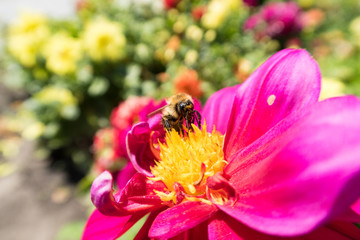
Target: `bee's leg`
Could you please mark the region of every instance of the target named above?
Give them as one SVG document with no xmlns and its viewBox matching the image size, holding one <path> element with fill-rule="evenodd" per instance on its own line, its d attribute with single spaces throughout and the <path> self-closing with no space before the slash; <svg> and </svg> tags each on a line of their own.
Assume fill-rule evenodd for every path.
<svg viewBox="0 0 360 240">
<path fill-rule="evenodd" d="M 193 111 L 196 113 L 196 116 L 194 116 L 194 120 L 195 119 L 197 123 L 199 128 L 201 127 L 201 117 L 200 113 L 196 110 Z"/>
<path fill-rule="evenodd" d="M 184 130 L 182 126 L 180 126 L 181 136 L 183 136 L 184 138 L 185 134 Z"/>
<path fill-rule="evenodd" d="M 191 125 L 193 122 L 192 118 L 192 114 L 189 114 L 187 113 L 185 118 L 186 126 L 189 131 L 193 131 L 192 125 Z"/>
<path fill-rule="evenodd" d="M 164 119 L 163 117 L 162 122 L 162 124 L 165 129 L 167 132 L 171 132 L 171 125 L 168 119 Z"/>
<path fill-rule="evenodd" d="M 180 135 L 185 136 L 185 135 L 183 127 L 183 119 L 181 118 L 175 126 L 176 126 L 176 129 L 175 129 Z"/>
</svg>

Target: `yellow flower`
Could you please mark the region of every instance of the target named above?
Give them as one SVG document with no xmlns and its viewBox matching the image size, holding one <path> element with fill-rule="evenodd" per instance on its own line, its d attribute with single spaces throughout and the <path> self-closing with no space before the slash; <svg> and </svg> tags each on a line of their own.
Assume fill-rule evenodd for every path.
<svg viewBox="0 0 360 240">
<path fill-rule="evenodd" d="M 202 22 L 203 26 L 209 29 L 215 29 L 219 27 L 230 13 L 235 10 L 239 10 L 239 9 L 241 2 L 237 0 L 212 0 L 208 6 L 208 8 L 205 14 L 204 14 L 202 18 Z"/>
<path fill-rule="evenodd" d="M 360 16 L 359 16 L 355 18 L 351 21 L 351 22 L 349 26 L 350 31 L 354 37 L 357 44 L 358 45 L 360 45 Z"/>
<path fill-rule="evenodd" d="M 62 105 L 75 105 L 77 102 L 77 100 L 69 90 L 67 89 L 54 86 L 50 86 L 42 89 L 41 91 L 34 95 L 34 98 L 41 102 L 46 103 L 59 103 Z"/>
<path fill-rule="evenodd" d="M 45 129 L 45 125 L 42 122 L 36 121 L 28 125 L 23 129 L 22 134 L 21 134 L 23 138 L 30 140 L 34 140 L 40 137 L 43 133 Z"/>
<path fill-rule="evenodd" d="M 345 84 L 338 79 L 334 78 L 328 78 L 324 77 L 321 82 L 321 85 L 320 100 L 323 100 L 328 98 L 340 96 L 344 95 L 345 85 Z"/>
<path fill-rule="evenodd" d="M 83 37 L 84 46 L 87 52 L 92 59 L 96 61 L 106 60 L 110 60 L 115 61 L 121 59 L 125 54 L 126 39 L 122 31 L 122 27 L 119 23 L 108 20 L 102 17 L 100 17 L 86 24 L 85 31 Z"/>
<path fill-rule="evenodd" d="M 47 20 L 45 16 L 41 14 L 30 12 L 25 11 L 20 14 L 20 15 L 18 19 L 9 27 L 9 34 L 12 35 L 23 35 L 21 34 L 36 35 L 37 37 L 41 37 L 45 35 L 47 36 L 49 33 L 49 29 L 47 24 Z"/>
<path fill-rule="evenodd" d="M 203 35 L 203 31 L 202 29 L 195 25 L 192 25 L 188 27 L 186 31 L 186 36 L 187 38 L 195 41 L 198 42 L 202 39 Z"/>
<path fill-rule="evenodd" d="M 161 161 L 156 162 L 155 166 L 151 167 L 151 172 L 155 176 L 149 179 L 156 181 L 161 181 L 166 185 L 167 189 L 170 193 L 166 194 L 160 191 L 153 191 L 164 201 L 168 201 L 172 200 L 176 202 L 174 183 L 178 183 L 182 185 L 187 196 L 191 199 L 194 197 L 204 194 L 206 190 L 206 179 L 212 176 L 217 172 L 221 171 L 228 164 L 224 159 L 224 154 L 222 148 L 224 136 L 214 129 L 211 134 L 206 131 L 206 123 L 201 130 L 193 124 L 194 132 L 190 131 L 188 137 L 182 137 L 174 130 L 167 133 L 165 138 L 166 144 L 160 143 L 160 153 Z"/>
<path fill-rule="evenodd" d="M 48 105 L 56 111 L 62 118 L 67 119 L 76 119 L 79 115 L 79 109 L 77 105 L 78 101 L 72 93 L 72 92 L 67 89 L 59 87 L 54 86 L 50 86 L 42 89 L 41 91 L 34 95 L 34 99 L 46 106 Z"/>
<path fill-rule="evenodd" d="M 36 64 L 36 60 L 41 48 L 43 44 L 46 40 L 49 35 L 49 28 L 47 24 L 47 19 L 43 15 L 34 13 L 27 12 L 23 12 L 17 20 L 13 24 L 9 26 L 8 37 L 8 48 L 10 53 L 22 64 L 27 67 L 32 67 Z"/>
<path fill-rule="evenodd" d="M 298 0 L 298 4 L 303 8 L 309 8 L 313 6 L 314 4 L 314 0 Z"/>
<path fill-rule="evenodd" d="M 185 56 L 184 60 L 185 64 L 190 65 L 194 64 L 197 61 L 198 57 L 198 52 L 196 50 L 190 49 L 192 50 L 188 50 Z"/>
<path fill-rule="evenodd" d="M 79 40 L 70 36 L 65 33 L 58 33 L 51 37 L 48 43 L 44 49 L 44 55 L 46 59 L 46 65 L 48 69 L 57 74 L 62 75 L 74 73 L 76 69 L 76 65 L 77 61 L 81 58 L 82 54 Z"/>
<path fill-rule="evenodd" d="M 207 30 L 204 36 L 205 40 L 208 42 L 213 42 L 211 41 L 215 40 L 216 36 L 216 31 L 211 29 L 209 30 Z"/>
<path fill-rule="evenodd" d="M 27 67 L 32 67 L 36 64 L 37 54 L 39 50 L 40 45 L 39 47 L 38 39 L 36 39 L 36 37 L 29 35 L 21 35 L 17 36 L 13 35 L 15 36 L 10 36 L 8 40 L 8 48 L 10 53 L 23 65 Z"/>
</svg>

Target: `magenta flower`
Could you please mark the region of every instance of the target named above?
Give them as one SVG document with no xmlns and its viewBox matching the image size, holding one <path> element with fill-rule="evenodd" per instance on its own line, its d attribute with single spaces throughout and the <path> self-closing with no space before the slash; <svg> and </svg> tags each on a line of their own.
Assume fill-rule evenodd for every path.
<svg viewBox="0 0 360 240">
<path fill-rule="evenodd" d="M 245 30 L 250 30 L 254 31 L 257 38 L 261 38 L 265 36 L 269 36 L 273 38 L 281 38 L 291 36 L 300 33 L 303 27 L 302 18 L 302 12 L 299 6 L 294 2 L 275 2 L 264 5 L 259 12 L 249 17 L 249 19 L 245 22 L 244 27 Z"/>
<path fill-rule="evenodd" d="M 121 191 L 114 194 L 111 175 L 106 171 L 94 181 L 91 194 L 93 203 L 97 208 L 88 221 L 82 239 L 117 239 L 138 220 L 147 214 L 147 219 L 135 239 L 159 238 L 196 239 L 277 239 L 281 237 L 291 239 L 360 239 L 360 230 L 351 222 L 359 222 L 358 207 L 360 176 L 360 100 L 352 96 L 329 99 L 318 103 L 320 87 L 320 72 L 317 64 L 305 50 L 286 49 L 274 55 L 258 68 L 242 85 L 223 89 L 211 96 L 202 110 L 204 121 L 203 130 L 196 129 L 183 139 L 175 131 L 164 136 L 155 120 L 151 123 L 139 123 L 128 133 L 127 142 L 129 157 L 138 171 Z M 158 148 L 156 139 L 163 143 Z"/>
<path fill-rule="evenodd" d="M 261 1 L 257 0 L 243 0 L 243 1 L 246 5 L 254 7 L 259 5 L 262 1 L 260 0 Z"/>
<path fill-rule="evenodd" d="M 116 179 L 116 185 L 120 190 L 136 172 L 132 164 L 128 159 L 126 147 L 126 135 L 131 129 L 133 125 L 139 122 L 145 122 L 148 120 L 147 115 L 166 104 L 166 102 L 162 101 L 158 103 L 153 98 L 132 96 L 119 104 L 112 112 L 110 120 L 112 126 L 107 128 L 101 129 L 97 132 L 94 138 L 93 148 L 95 157 L 95 163 L 94 167 L 96 172 L 100 173 L 105 170 L 110 170 Z"/>
</svg>

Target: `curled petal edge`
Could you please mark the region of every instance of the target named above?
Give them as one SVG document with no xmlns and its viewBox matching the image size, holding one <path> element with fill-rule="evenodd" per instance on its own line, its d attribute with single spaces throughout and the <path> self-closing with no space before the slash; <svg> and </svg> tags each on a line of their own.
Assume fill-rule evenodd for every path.
<svg viewBox="0 0 360 240">
<path fill-rule="evenodd" d="M 107 171 L 105 171 L 94 180 L 91 190 L 91 199 L 96 208 L 103 214 L 109 216 L 122 216 L 142 212 L 148 212 L 162 207 L 161 200 L 158 196 L 150 194 L 152 193 L 148 190 L 164 188 L 162 187 L 164 186 L 157 182 L 148 183 L 144 175 L 137 173 L 132 178 L 122 190 L 120 193 L 114 195 L 112 175 Z"/>
<path fill-rule="evenodd" d="M 121 205 L 117 202 L 115 200 L 113 193 L 114 193 L 113 186 L 113 178 L 110 172 L 105 171 L 96 178 L 93 183 L 91 189 L 91 199 L 96 208 L 104 215 L 113 216 L 126 215 L 126 212 L 122 210 Z"/>
</svg>

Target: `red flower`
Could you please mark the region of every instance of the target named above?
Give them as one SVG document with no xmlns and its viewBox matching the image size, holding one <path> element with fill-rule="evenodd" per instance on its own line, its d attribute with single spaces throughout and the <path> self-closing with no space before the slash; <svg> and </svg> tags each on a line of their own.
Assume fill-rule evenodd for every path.
<svg viewBox="0 0 360 240">
<path fill-rule="evenodd" d="M 176 52 L 180 47 L 181 42 L 180 38 L 176 35 L 175 35 L 171 37 L 168 41 L 166 45 L 166 48 L 169 49 L 174 50 Z"/>
<path fill-rule="evenodd" d="M 197 6 L 193 8 L 192 11 L 192 17 L 197 21 L 199 21 L 206 11 L 206 6 Z"/>
<path fill-rule="evenodd" d="M 175 8 L 181 0 L 164 0 L 164 5 L 166 9 Z"/>
<path fill-rule="evenodd" d="M 201 81 L 198 77 L 197 72 L 194 70 L 186 70 L 178 75 L 175 79 L 174 82 L 175 86 L 175 90 L 176 94 L 181 92 L 186 93 L 195 98 L 200 98 L 203 96 L 203 92 L 201 88 Z"/>
<path fill-rule="evenodd" d="M 117 141 L 115 129 L 110 127 L 98 130 L 94 138 L 93 146 L 95 161 L 95 170 L 98 174 L 106 170 L 111 170 L 115 168 L 114 164 L 121 161 L 127 159 L 121 159 L 123 156 L 116 151 L 118 143 Z"/>
<path fill-rule="evenodd" d="M 87 0 L 77 0 L 76 3 L 76 10 L 77 12 L 82 11 L 82 10 L 91 8 L 91 3 Z"/>
<path fill-rule="evenodd" d="M 145 106 L 149 104 L 152 100 L 151 98 L 143 97 L 139 97 L 131 96 L 125 101 L 119 104 L 119 106 L 115 108 L 111 114 L 110 121 L 113 126 L 118 129 L 123 130 L 129 127 L 134 123 L 139 121 L 139 114 L 143 109 Z"/>
</svg>

